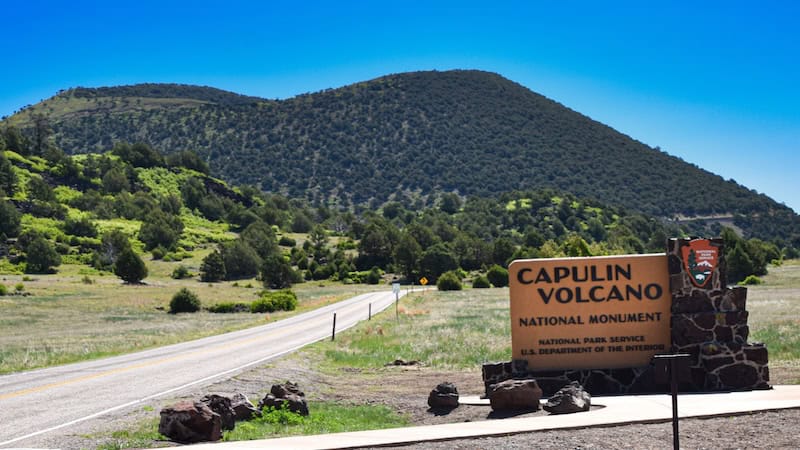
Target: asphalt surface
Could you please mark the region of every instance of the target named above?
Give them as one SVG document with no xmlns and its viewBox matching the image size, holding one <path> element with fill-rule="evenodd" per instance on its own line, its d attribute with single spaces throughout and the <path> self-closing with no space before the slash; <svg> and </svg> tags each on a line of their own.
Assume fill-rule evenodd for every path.
<svg viewBox="0 0 800 450">
<path fill-rule="evenodd" d="M 367 319 L 371 306 L 372 315 L 388 307 L 396 300 L 393 292 L 377 292 L 365 294 L 267 325 L 150 350 L 104 359 L 0 376 L 0 447 L 24 447 L 27 439 L 100 417 L 111 412 L 132 408 L 143 402 L 228 378 L 248 367 L 289 353 L 310 343 L 331 337 L 334 312 L 337 332 L 353 326 L 359 321 Z"/>
</svg>

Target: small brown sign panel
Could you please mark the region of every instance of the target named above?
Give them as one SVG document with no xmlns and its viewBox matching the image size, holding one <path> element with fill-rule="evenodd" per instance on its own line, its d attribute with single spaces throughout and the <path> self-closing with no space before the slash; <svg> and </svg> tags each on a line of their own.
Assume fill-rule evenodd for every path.
<svg viewBox="0 0 800 450">
<path fill-rule="evenodd" d="M 510 295 L 511 299 L 512 359 L 527 359 L 529 368 L 536 370 L 613 368 L 646 366 L 655 354 L 669 352 L 671 347 L 670 324 L 671 298 L 666 254 L 601 257 L 516 260 L 509 265 Z"/>
</svg>

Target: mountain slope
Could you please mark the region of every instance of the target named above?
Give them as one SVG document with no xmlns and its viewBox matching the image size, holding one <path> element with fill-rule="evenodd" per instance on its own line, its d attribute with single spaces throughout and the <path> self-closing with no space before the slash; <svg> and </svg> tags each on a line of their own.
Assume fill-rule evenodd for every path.
<svg viewBox="0 0 800 450">
<path fill-rule="evenodd" d="M 106 150 L 116 141 L 145 141 L 167 153 L 189 148 L 198 152 L 220 176 L 232 182 L 253 184 L 267 190 L 327 203 L 379 204 L 391 198 L 425 198 L 444 191 L 468 195 L 489 196 L 520 189 L 555 188 L 655 215 L 737 214 L 750 217 L 751 229 L 766 219 L 797 223 L 797 217 L 790 209 L 748 189 L 647 146 L 498 75 L 474 70 L 399 74 L 281 101 L 261 100 L 197 88 L 155 85 L 65 91 L 47 102 L 71 100 L 93 103 L 95 107 L 62 115 L 42 104 L 22 112 L 49 113 L 56 143 L 69 153 Z M 24 116 L 8 119 L 25 127 Z M 108 106 L 98 111 L 97 104 Z"/>
</svg>

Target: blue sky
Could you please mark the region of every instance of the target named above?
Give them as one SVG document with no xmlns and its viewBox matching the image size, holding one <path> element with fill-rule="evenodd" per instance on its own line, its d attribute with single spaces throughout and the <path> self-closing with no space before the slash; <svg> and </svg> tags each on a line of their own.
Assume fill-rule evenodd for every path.
<svg viewBox="0 0 800 450">
<path fill-rule="evenodd" d="M 0 117 L 54 95 L 59 89 L 153 82 L 199 84 L 267 98 L 284 98 L 399 72 L 419 70 L 478 69 L 495 72 L 639 140 L 755 190 L 800 211 L 800 27 L 800 1 L 629 2 L 535 1 L 512 2 L 354 1 L 276 1 L 110 2 L 74 1 L 52 2 L 31 0 L 4 5 L 0 29 L 4 63 L 0 75 Z"/>
</svg>

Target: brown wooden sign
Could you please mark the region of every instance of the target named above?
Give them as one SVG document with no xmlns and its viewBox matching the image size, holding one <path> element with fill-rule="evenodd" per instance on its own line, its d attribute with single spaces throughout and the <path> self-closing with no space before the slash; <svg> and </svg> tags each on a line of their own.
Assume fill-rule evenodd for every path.
<svg viewBox="0 0 800 450">
<path fill-rule="evenodd" d="M 516 260 L 509 267 L 512 332 L 512 359 L 526 359 L 530 368 L 536 370 L 609 368 L 646 366 L 655 354 L 669 352 L 671 343 L 670 328 L 671 295 L 669 288 L 667 258 L 664 254 L 600 257 Z"/>
</svg>

